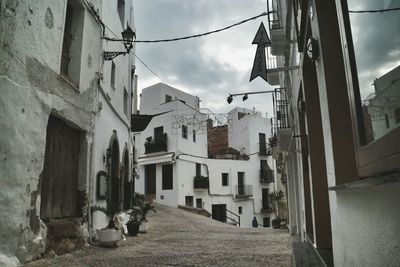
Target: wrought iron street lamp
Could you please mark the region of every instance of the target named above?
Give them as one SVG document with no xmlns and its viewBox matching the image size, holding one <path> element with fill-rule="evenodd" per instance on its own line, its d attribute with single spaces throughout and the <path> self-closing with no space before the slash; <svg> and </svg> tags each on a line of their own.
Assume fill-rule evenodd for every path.
<svg viewBox="0 0 400 267">
<path fill-rule="evenodd" d="M 131 29 L 129 25 L 128 24 L 127 29 L 126 29 L 121 33 L 122 37 L 122 39 L 118 39 L 106 37 L 102 38 L 109 41 L 114 41 L 123 42 L 123 43 L 125 47 L 126 51 L 104 51 L 104 52 L 103 56 L 104 60 L 111 60 L 120 55 L 124 55 L 128 54 L 133 47 L 133 43 L 136 36 L 135 32 Z"/>
<path fill-rule="evenodd" d="M 273 90 L 261 91 L 253 92 L 249 92 L 233 94 L 229 94 L 229 96 L 227 98 L 227 103 L 229 104 L 233 101 L 233 97 L 235 96 L 239 96 L 243 95 L 243 96 L 242 100 L 245 101 L 248 99 L 248 95 L 253 94 L 258 94 L 271 93 L 275 93 L 277 89 Z"/>
</svg>

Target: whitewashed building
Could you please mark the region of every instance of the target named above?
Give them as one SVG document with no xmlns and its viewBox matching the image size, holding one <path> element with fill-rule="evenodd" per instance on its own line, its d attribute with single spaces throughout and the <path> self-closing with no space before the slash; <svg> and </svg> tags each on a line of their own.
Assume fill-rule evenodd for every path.
<svg viewBox="0 0 400 267">
<path fill-rule="evenodd" d="M 111 61 L 104 61 L 104 51 L 126 51 L 121 42 L 106 41 L 103 37 L 113 37 L 113 31 L 120 40 L 122 31 L 129 25 L 134 29 L 132 1 L 65 0 L 59 1 L 0 1 L 0 8 L 0 108 L 0 127 L 2 131 L 0 138 L 0 175 L 1 179 L 0 206 L 0 240 L 5 241 L 0 243 L 0 265 L 14 265 L 40 257 L 46 250 L 50 253 L 60 254 L 81 247 L 89 240 L 92 221 L 90 207 L 94 203 L 98 203 L 96 193 L 96 175 L 103 170 L 109 176 L 111 169 L 127 180 L 131 150 L 130 125 L 130 115 L 133 59 L 131 55 L 120 56 Z M 112 162 L 107 158 L 106 149 L 119 146 L 109 154 L 117 159 Z M 119 145 L 113 145 L 117 139 Z"/>
<path fill-rule="evenodd" d="M 134 133 L 137 165 L 137 173 L 135 181 L 135 191 L 144 193 L 147 198 L 152 198 L 155 202 L 175 207 L 179 205 L 207 210 L 214 219 L 230 223 L 234 223 L 249 227 L 254 216 L 260 224 L 268 227 L 275 215 L 268 200 L 268 194 L 276 189 L 276 173 L 274 173 L 275 164 L 270 152 L 267 141 L 271 134 L 270 120 L 263 118 L 259 112 L 241 108 L 236 108 L 226 115 L 225 134 L 214 136 L 214 139 L 225 139 L 226 144 L 221 151 L 217 152 L 211 157 L 207 139 L 207 135 L 211 133 L 215 127 L 209 119 L 216 115 L 202 113 L 199 104 L 198 98 L 161 83 L 142 89 L 140 115 L 152 117 L 144 131 Z"/>
<path fill-rule="evenodd" d="M 307 249 L 308 259 L 316 259 L 311 265 L 340 266 L 396 266 L 400 264 L 400 214 L 399 210 L 400 192 L 400 110 L 399 85 L 400 75 L 398 47 L 400 32 L 399 24 L 398 1 L 359 1 L 355 0 L 335 1 L 294 1 L 268 0 L 268 10 L 272 12 L 268 17 L 271 45 L 270 49 L 277 59 L 275 67 L 286 72 L 270 71 L 278 76 L 278 82 L 274 84 L 286 89 L 281 90 L 282 109 L 285 113 L 286 125 L 277 129 L 277 151 L 280 155 L 287 177 L 290 232 L 295 236 L 294 251 L 295 260 L 302 250 Z"/>
</svg>

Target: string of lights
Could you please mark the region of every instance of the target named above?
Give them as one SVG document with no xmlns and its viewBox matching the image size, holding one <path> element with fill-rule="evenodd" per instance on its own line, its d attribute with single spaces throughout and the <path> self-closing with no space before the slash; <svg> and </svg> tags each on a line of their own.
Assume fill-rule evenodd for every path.
<svg viewBox="0 0 400 267">
<path fill-rule="evenodd" d="M 271 13 L 275 12 L 276 11 L 272 11 L 268 12 L 264 12 L 258 15 L 241 21 L 228 26 L 223 28 L 203 33 L 188 36 L 173 38 L 169 39 L 149 40 L 137 40 L 134 42 L 139 43 L 154 43 L 167 42 L 171 42 L 183 40 L 187 40 L 188 39 L 201 37 L 219 32 L 224 31 L 233 27 L 240 25 L 249 21 L 254 20 L 260 17 L 265 16 Z"/>
<path fill-rule="evenodd" d="M 350 10 L 347 12 L 352 13 L 380 13 L 384 12 L 400 10 L 400 7 L 396 7 L 398 8 L 381 9 L 373 10 Z"/>
</svg>

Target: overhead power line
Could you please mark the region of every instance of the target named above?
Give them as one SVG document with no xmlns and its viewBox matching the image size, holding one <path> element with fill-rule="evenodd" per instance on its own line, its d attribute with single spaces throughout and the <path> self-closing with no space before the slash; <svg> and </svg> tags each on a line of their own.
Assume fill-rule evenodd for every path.
<svg viewBox="0 0 400 267">
<path fill-rule="evenodd" d="M 352 13 L 380 13 L 384 12 L 400 10 L 400 7 L 396 7 L 398 8 L 381 9 L 373 10 L 350 10 L 347 12 Z"/>
<path fill-rule="evenodd" d="M 258 15 L 241 21 L 228 26 L 223 28 L 203 33 L 199 34 L 182 37 L 173 38 L 169 39 L 151 40 L 137 40 L 134 42 L 139 43 L 153 43 L 166 42 L 170 42 L 184 40 L 188 39 L 201 37 L 204 36 L 223 31 L 242 24 L 252 20 L 254 20 L 260 17 L 265 16 L 271 13 L 273 13 L 276 11 L 271 11 L 269 12 L 264 12 Z"/>
<path fill-rule="evenodd" d="M 132 53 L 136 59 L 137 58 L 150 72 L 162 82 L 165 83 L 161 77 L 154 72 L 142 59 L 140 59 L 131 49 L 130 53 Z M 103 24 L 106 29 L 107 27 L 108 31 L 109 31 L 115 36 L 115 40 L 117 40 L 118 36 L 105 24 Z M 123 44 L 123 41 L 120 42 Z M 109 38 L 112 39 L 114 38 Z"/>
</svg>

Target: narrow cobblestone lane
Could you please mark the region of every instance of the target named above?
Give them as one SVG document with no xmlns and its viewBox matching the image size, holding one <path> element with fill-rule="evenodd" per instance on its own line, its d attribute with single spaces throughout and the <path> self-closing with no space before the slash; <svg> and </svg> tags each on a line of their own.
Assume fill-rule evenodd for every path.
<svg viewBox="0 0 400 267">
<path fill-rule="evenodd" d="M 79 251 L 50 259 L 43 259 L 28 264 L 25 266 L 291 266 L 292 256 L 289 233 L 285 230 L 239 228 L 218 222 L 205 217 L 177 209 L 156 205 L 157 213 L 149 214 L 150 227 L 148 233 L 140 234 L 136 237 L 127 237 L 127 240 L 120 242 L 117 248 L 88 247 Z"/>
</svg>

